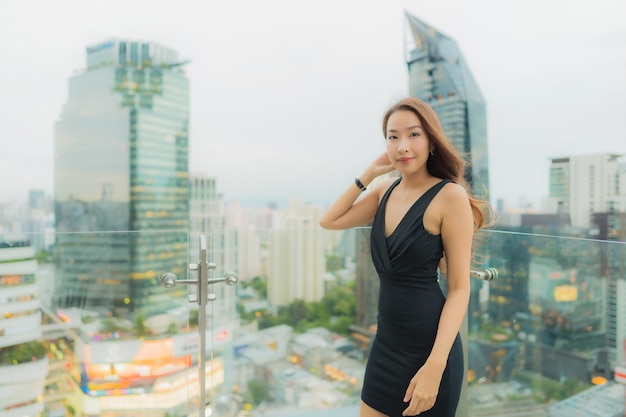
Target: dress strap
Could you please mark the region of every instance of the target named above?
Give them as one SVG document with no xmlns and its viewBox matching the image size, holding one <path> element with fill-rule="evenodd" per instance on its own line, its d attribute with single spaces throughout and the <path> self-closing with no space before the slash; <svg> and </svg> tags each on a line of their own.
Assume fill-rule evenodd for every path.
<svg viewBox="0 0 626 417">
<path fill-rule="evenodd" d="M 381 200 L 380 205 L 381 206 L 385 206 L 387 200 L 389 196 L 392 191 L 401 181 L 402 177 L 398 177 L 388 188 L 385 192 Z"/>
<path fill-rule="evenodd" d="M 416 203 L 419 207 L 419 212 L 423 214 L 430 203 L 442 188 L 448 183 L 453 182 L 452 180 L 448 179 L 444 179 L 434 185 L 429 189 L 420 197 Z"/>
</svg>

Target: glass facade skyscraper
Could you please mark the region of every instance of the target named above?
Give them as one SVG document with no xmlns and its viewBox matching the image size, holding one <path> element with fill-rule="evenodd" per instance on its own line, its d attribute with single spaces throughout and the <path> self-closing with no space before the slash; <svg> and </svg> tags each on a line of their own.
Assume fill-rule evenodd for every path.
<svg viewBox="0 0 626 417">
<path fill-rule="evenodd" d="M 405 59 L 408 67 L 409 87 L 409 95 L 421 99 L 430 105 L 438 115 L 446 136 L 464 156 L 468 162 L 465 176 L 473 194 L 488 199 L 489 179 L 486 108 L 484 99 L 456 42 L 450 37 L 406 12 Z M 468 325 L 470 330 L 475 330 L 479 326 L 481 311 L 478 297 L 483 283 L 472 279 L 471 295 L 468 310 Z M 446 280 L 441 280 L 443 288 Z"/>
<path fill-rule="evenodd" d="M 185 62 L 181 62 L 176 51 L 154 43 L 113 40 L 88 47 L 86 69 L 70 78 L 68 99 L 55 126 L 54 192 L 55 196 L 57 270 L 55 288 L 55 303 L 61 307 L 84 307 L 122 313 L 154 314 L 181 303 L 176 298 L 185 292 L 181 287 L 166 292 L 158 286 L 157 277 L 171 271 L 181 276 L 186 273 L 187 247 L 186 233 L 189 225 L 188 134 L 189 104 L 189 82 L 182 69 Z"/>
<path fill-rule="evenodd" d="M 408 30 L 405 42 L 406 59 L 409 76 L 409 95 L 425 101 L 434 109 L 441 121 L 445 134 L 466 157 L 470 163 L 466 177 L 476 195 L 485 196 L 489 189 L 489 175 L 485 101 L 456 42 L 436 29 L 413 16 L 407 13 L 406 18 Z"/>
</svg>

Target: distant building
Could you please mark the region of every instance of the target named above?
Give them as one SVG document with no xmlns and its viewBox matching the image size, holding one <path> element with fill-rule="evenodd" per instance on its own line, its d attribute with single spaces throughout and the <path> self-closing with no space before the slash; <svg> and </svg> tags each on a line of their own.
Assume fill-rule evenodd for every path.
<svg viewBox="0 0 626 417">
<path fill-rule="evenodd" d="M 409 83 L 409 95 L 420 99 L 428 103 L 438 115 L 446 136 L 467 159 L 469 163 L 465 176 L 474 194 L 488 199 L 489 185 L 489 173 L 486 106 L 484 99 L 457 43 L 451 38 L 413 15 L 406 13 L 408 31 L 405 43 L 405 59 L 408 67 Z M 478 298 L 484 282 L 472 280 L 470 303 L 468 311 L 468 324 L 470 329 L 476 328 L 480 314 Z"/>
<path fill-rule="evenodd" d="M 468 158 L 470 165 L 466 177 L 474 193 L 481 196 L 486 195 L 489 189 L 489 175 L 486 110 L 485 102 L 478 86 L 456 42 L 450 37 L 414 16 L 407 13 L 406 17 L 409 31 L 405 45 L 406 60 L 408 67 L 410 96 L 424 100 L 435 110 L 441 122 L 445 135 Z"/>
<path fill-rule="evenodd" d="M 551 159 L 549 186 L 549 197 L 554 200 L 561 211 L 570 215 L 572 227 L 587 228 L 591 226 L 594 213 L 611 212 L 626 212 L 626 166 L 622 155 L 607 153 L 554 158 Z"/>
<path fill-rule="evenodd" d="M 38 285 L 36 280 L 37 262 L 34 258 L 35 251 L 28 241 L 0 241 L 0 309 L 3 315 L 0 325 L 0 351 L 2 355 L 0 366 L 0 409 L 3 417 L 13 417 L 34 416 L 44 411 L 43 395 L 44 383 L 49 368 L 45 348 L 39 341 L 42 336 L 41 322 L 42 316 Z"/>
<path fill-rule="evenodd" d="M 54 214 L 53 201 L 51 196 L 40 190 L 30 190 L 29 193 L 27 216 L 23 219 L 21 232 L 27 233 L 32 246 L 36 251 L 45 250 L 50 250 L 54 243 Z"/>
<path fill-rule="evenodd" d="M 528 314 L 529 308 L 529 279 L 531 255 L 530 256 L 531 240 L 529 236 L 515 234 L 520 228 L 503 228 L 504 233 L 489 233 L 489 239 L 490 255 L 499 273 L 498 278 L 489 283 L 489 293 L 487 305 L 487 311 L 491 320 L 498 325 L 509 325 L 515 321 L 518 315 Z M 479 322 L 480 317 L 474 317 L 473 323 Z M 474 330 L 473 325 L 469 328 Z"/>
<path fill-rule="evenodd" d="M 562 213 L 548 213 L 526 214 L 521 214 L 521 227 L 528 230 L 539 227 L 543 229 L 551 230 L 556 232 L 570 226 L 571 223 L 569 214 L 560 212 Z"/>
<path fill-rule="evenodd" d="M 216 180 L 199 174 L 193 174 L 190 179 L 190 247 L 189 258 L 191 262 L 197 261 L 199 256 L 199 236 L 204 235 L 207 241 L 208 261 L 216 264 L 216 269 L 209 272 L 211 278 L 223 277 L 227 271 L 237 272 L 238 256 L 238 231 L 229 227 L 227 223 L 226 207 L 221 195 L 217 193 Z M 236 293 L 234 288 L 220 284 L 212 286 L 211 291 L 216 294 L 217 298 L 212 308 L 213 320 L 217 322 L 229 322 L 236 319 Z"/>
<path fill-rule="evenodd" d="M 278 228 L 270 230 L 269 249 L 268 290 L 268 301 L 275 306 L 285 306 L 299 299 L 307 302 L 320 301 L 323 297 L 325 288 L 324 281 L 326 269 L 325 250 L 325 236 L 328 232 L 319 227 L 319 221 L 321 217 L 321 208 L 308 205 L 300 201 L 292 200 L 284 212 L 284 228 Z"/>
<path fill-rule="evenodd" d="M 355 230 L 353 238 L 356 242 L 356 289 L 355 300 L 356 304 L 355 331 L 354 336 L 362 343 L 363 347 L 369 347 L 372 336 L 375 334 L 377 322 L 377 309 L 380 284 L 378 275 L 372 261 L 370 247 L 370 242 L 371 228 L 360 228 Z"/>
<path fill-rule="evenodd" d="M 266 276 L 265 261 L 267 256 L 266 252 L 267 238 L 269 231 L 272 227 L 273 209 L 265 208 L 244 208 L 237 202 L 230 202 L 226 210 L 228 227 L 237 231 L 237 262 L 236 270 L 241 281 L 248 281 L 255 277 Z M 265 252 L 261 249 L 265 246 Z"/>
<path fill-rule="evenodd" d="M 183 277 L 187 272 L 187 248 L 189 221 L 188 136 L 189 114 L 189 82 L 182 69 L 185 62 L 180 60 L 176 51 L 155 43 L 112 39 L 86 48 L 86 69 L 70 78 L 68 99 L 55 126 L 54 167 L 54 188 L 56 227 L 56 280 L 55 297 L 57 307 L 79 307 L 122 315 L 129 313 L 147 316 L 160 313 L 180 304 L 186 291 L 183 285 L 167 292 L 159 288 L 158 277 L 165 272 L 172 272 Z"/>
<path fill-rule="evenodd" d="M 561 211 L 570 215 L 572 226 L 590 230 L 592 237 L 602 240 L 617 242 L 626 240 L 626 164 L 622 155 L 616 154 L 604 153 L 556 158 L 552 159 L 550 170 L 550 198 L 554 200 Z M 606 345 L 610 352 L 611 364 L 616 365 L 622 362 L 621 340 L 626 336 L 626 312 L 623 307 L 626 302 L 626 286 L 623 278 L 626 271 L 625 251 L 622 245 L 612 243 L 602 244 L 598 243 L 600 276 L 603 278 L 606 310 L 605 318 L 606 338 Z"/>
<path fill-rule="evenodd" d="M 606 343 L 611 353 L 611 360 L 614 365 L 621 365 L 626 359 L 623 355 L 622 342 L 626 337 L 626 245 L 622 244 L 626 241 L 626 212 L 611 212 L 607 213 L 593 213 L 592 224 L 597 228 L 599 240 L 609 241 L 605 243 L 598 243 L 600 260 L 600 270 L 606 286 L 605 294 L 606 302 Z"/>
<path fill-rule="evenodd" d="M 43 209 L 45 205 L 46 200 L 45 199 L 45 192 L 42 190 L 29 190 L 28 207 L 31 209 Z"/>
<path fill-rule="evenodd" d="M 292 327 L 285 325 L 279 325 L 248 334 L 238 340 L 242 343 L 237 347 L 239 379 L 242 383 L 251 379 L 262 380 L 268 388 L 269 396 L 273 401 L 267 407 L 267 415 L 298 415 L 306 410 L 323 410 L 334 415 L 332 409 L 353 404 L 357 401 L 365 370 L 365 364 L 342 354 L 341 349 L 347 339 L 322 328 L 310 329 L 301 334 L 294 334 Z"/>
<path fill-rule="evenodd" d="M 50 250 L 54 242 L 54 214 L 52 197 L 41 190 L 29 190 L 27 200 L 22 199 L 0 202 L 0 233 L 20 234 L 25 234 L 29 242 L 36 252 L 43 250 Z"/>
<path fill-rule="evenodd" d="M 378 299 L 380 284 L 379 277 L 372 260 L 370 240 L 371 236 L 371 226 L 360 228 L 356 228 L 346 232 L 343 239 L 349 239 L 356 265 L 355 308 L 356 312 L 355 323 L 351 328 L 353 338 L 358 340 L 361 348 L 367 350 L 371 347 L 372 339 L 376 332 L 378 309 Z M 394 171 L 374 179 L 368 188 L 372 189 L 386 180 L 397 176 L 399 174 Z"/>
</svg>

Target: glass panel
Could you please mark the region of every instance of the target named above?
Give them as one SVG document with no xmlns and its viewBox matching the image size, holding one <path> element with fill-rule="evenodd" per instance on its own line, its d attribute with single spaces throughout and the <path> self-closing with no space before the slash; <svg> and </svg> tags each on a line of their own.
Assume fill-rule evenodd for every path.
<svg viewBox="0 0 626 417">
<path fill-rule="evenodd" d="M 188 263 L 199 262 L 198 233 L 154 232 L 61 233 L 54 236 L 32 235 L 0 240 L 0 398 L 3 416 L 46 415 L 123 416 L 196 416 L 200 383 L 198 377 L 199 343 L 197 303 L 187 302 L 196 289 L 180 284 L 168 289 L 159 285 L 160 278 L 169 271 L 180 280 L 196 280 L 196 272 L 188 272 Z M 229 270 L 237 273 L 240 281 L 235 287 L 220 283 L 209 286 L 216 299 L 207 305 L 206 399 L 210 403 L 206 416 L 357 416 L 360 391 L 369 348 L 376 329 L 378 278 L 370 260 L 368 228 L 330 232 L 317 227 L 285 227 L 276 229 L 225 229 L 207 233 L 208 261 L 216 264 L 208 278 L 223 278 Z M 624 371 L 626 245 L 622 243 L 489 230 L 482 233 L 481 268 L 495 267 L 499 276 L 490 283 L 473 278 L 466 342 L 468 386 L 457 416 L 498 415 L 510 411 L 522 416 L 574 416 L 576 410 L 592 410 L 600 417 L 622 416 L 624 408 Z"/>
<path fill-rule="evenodd" d="M 319 228 L 284 227 L 276 229 L 248 229 L 212 231 L 212 251 L 218 267 L 213 274 L 219 277 L 234 264 L 240 280 L 236 287 L 236 317 L 226 302 L 233 289 L 223 286 L 213 291 L 219 294 L 212 306 L 214 356 L 222 359 L 225 371 L 223 383 L 214 383 L 214 415 L 227 416 L 235 409 L 242 415 L 284 416 L 358 416 L 360 390 L 369 349 L 376 330 L 378 277 L 371 263 L 368 228 L 340 231 L 326 231 Z M 468 384 L 458 410 L 457 416 L 501 415 L 502 410 L 510 410 L 520 416 L 572 415 L 571 411 L 585 403 L 601 416 L 623 415 L 624 386 L 615 382 L 615 369 L 623 360 L 624 326 L 623 322 L 624 274 L 626 246 L 622 243 L 496 231 L 482 232 L 482 242 L 476 251 L 481 264 L 477 272 L 496 267 L 499 275 L 492 283 L 472 277 L 472 293 L 464 341 L 467 354 Z"/>
<path fill-rule="evenodd" d="M 48 236 L 37 235 L 3 236 L 0 242 L 0 374 L 0 407 L 3 417 L 44 415 L 51 416 L 143 416 L 186 415 L 195 410 L 189 384 L 193 377 L 189 338 L 189 310 L 184 285 L 167 290 L 159 284 L 161 275 L 170 272 L 185 280 L 187 269 L 188 237 L 186 232 L 157 231 L 140 233 L 128 232 L 59 233 Z"/>
<path fill-rule="evenodd" d="M 500 413 L 515 412 L 530 416 L 543 411 L 550 416 L 578 415 L 574 411 L 581 415 L 620 416 L 624 413 L 624 386 L 616 382 L 616 368 L 623 367 L 625 343 L 626 247 L 624 243 L 522 233 L 486 231 L 481 252 L 486 255 L 486 265 L 497 268 L 500 276 L 490 284 L 475 282 L 474 301 L 469 310 L 469 373 L 469 414 L 483 414 L 496 410 Z"/>
<path fill-rule="evenodd" d="M 356 417 L 369 339 L 375 318 L 377 276 L 372 271 L 369 250 L 369 229 L 358 229 L 338 232 L 324 230 L 318 227 L 270 229 L 243 228 L 238 230 L 212 231 L 213 253 L 218 265 L 214 275 L 221 276 L 230 268 L 238 272 L 239 282 L 235 288 L 224 286 L 214 288 L 218 298 L 212 303 L 214 356 L 223 358 L 226 376 L 222 387 L 216 387 L 217 400 L 213 415 L 228 416 L 234 408 L 242 415 L 293 416 L 308 415 Z M 357 308 L 357 292 L 361 297 L 361 308 Z M 356 280 L 358 274 L 367 276 L 367 280 Z"/>
</svg>

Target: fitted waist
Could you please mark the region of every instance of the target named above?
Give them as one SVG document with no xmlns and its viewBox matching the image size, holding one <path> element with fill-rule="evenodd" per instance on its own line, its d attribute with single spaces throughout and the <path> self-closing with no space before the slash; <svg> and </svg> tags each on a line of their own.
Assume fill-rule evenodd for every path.
<svg viewBox="0 0 626 417">
<path fill-rule="evenodd" d="M 381 276 L 378 305 L 379 318 L 383 321 L 395 321 L 412 326 L 414 321 L 426 320 L 431 321 L 438 318 L 445 302 L 445 297 L 435 277 L 408 277 L 404 275 L 391 275 L 386 274 Z"/>
<path fill-rule="evenodd" d="M 409 287 L 415 287 L 420 288 L 432 286 L 439 286 L 437 273 L 431 274 L 401 273 L 390 273 L 380 272 L 378 273 L 380 280 L 381 286 L 386 284 L 394 286 Z"/>
</svg>

